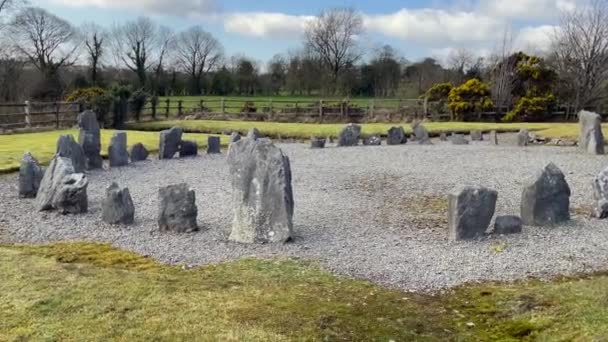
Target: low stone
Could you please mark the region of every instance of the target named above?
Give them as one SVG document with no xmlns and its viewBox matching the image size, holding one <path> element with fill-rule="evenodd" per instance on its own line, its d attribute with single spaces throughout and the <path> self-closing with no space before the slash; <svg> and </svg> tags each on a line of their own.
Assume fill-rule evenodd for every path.
<svg viewBox="0 0 608 342">
<path fill-rule="evenodd" d="M 228 161 L 232 182 L 233 225 L 229 240 L 243 243 L 283 243 L 292 239 L 294 203 L 292 185 L 292 177 L 289 158 L 268 139 L 253 140 L 245 139 L 233 145 L 228 154 Z"/>
<path fill-rule="evenodd" d="M 471 140 L 474 141 L 483 141 L 483 133 L 479 130 L 473 130 L 470 132 Z"/>
<path fill-rule="evenodd" d="M 100 127 L 98 122 L 96 113 L 90 110 L 88 110 L 81 113 L 78 118 L 79 131 L 78 140 L 85 154 L 85 167 L 89 170 L 102 168 L 103 164 L 101 153 Z"/>
<path fill-rule="evenodd" d="M 161 131 L 160 135 L 159 148 L 159 159 L 172 159 L 179 150 L 181 145 L 183 132 L 181 128 L 174 127 L 168 130 Z"/>
<path fill-rule="evenodd" d="M 528 146 L 529 142 L 529 131 L 526 129 L 521 129 L 517 135 L 518 146 Z"/>
<path fill-rule="evenodd" d="M 74 173 L 74 168 L 71 159 L 67 157 L 62 157 L 56 154 L 51 161 L 41 181 L 36 198 L 36 205 L 39 211 L 49 210 L 53 209 L 53 199 L 61 184 L 64 177 Z"/>
<path fill-rule="evenodd" d="M 218 136 L 209 136 L 208 139 L 207 150 L 207 154 L 220 154 L 221 152 L 221 144 L 220 137 Z"/>
<path fill-rule="evenodd" d="M 240 133 L 236 132 L 232 132 L 230 138 L 230 144 L 234 143 L 242 139 Z"/>
<path fill-rule="evenodd" d="M 197 210 L 194 190 L 190 189 L 186 183 L 163 187 L 159 189 L 159 213 L 158 222 L 160 231 L 170 231 L 180 233 L 184 233 L 193 232 L 198 230 L 197 219 Z"/>
<path fill-rule="evenodd" d="M 488 228 L 494 214 L 498 195 L 497 191 L 477 186 L 464 186 L 456 189 L 449 194 L 448 199 L 448 222 L 449 238 L 453 241 L 473 239 L 483 236 Z"/>
<path fill-rule="evenodd" d="M 28 152 L 23 157 L 21 161 L 19 173 L 19 196 L 22 198 L 35 198 L 38 192 L 44 173 L 37 160 Z"/>
<path fill-rule="evenodd" d="M 128 165 L 129 161 L 129 155 L 127 149 L 127 132 L 115 132 L 112 137 L 108 149 L 108 153 L 109 163 L 110 167 L 120 167 Z"/>
<path fill-rule="evenodd" d="M 137 143 L 132 146 L 130 156 L 131 162 L 146 161 L 149 155 L 149 152 L 142 143 Z"/>
<path fill-rule="evenodd" d="M 523 226 L 523 222 L 521 218 L 517 216 L 500 216 L 496 218 L 493 234 L 494 233 L 500 235 L 517 234 L 522 232 Z"/>
<path fill-rule="evenodd" d="M 490 143 L 494 145 L 499 145 L 498 138 L 498 136 L 497 131 L 493 130 L 490 133 L 489 138 L 490 136 Z"/>
<path fill-rule="evenodd" d="M 440 141 L 448 141 L 448 138 L 446 133 L 445 132 L 441 132 L 440 135 Z"/>
<path fill-rule="evenodd" d="M 550 162 L 546 167 L 525 183 L 521 204 L 521 216 L 524 224 L 531 226 L 551 226 L 571 219 L 569 210 L 571 191 L 563 173 L 559 168 Z"/>
<path fill-rule="evenodd" d="M 53 198 L 53 208 L 58 210 L 62 214 L 75 214 L 86 213 L 88 209 L 88 199 L 87 195 L 88 179 L 83 173 L 73 173 L 63 177 Z"/>
<path fill-rule="evenodd" d="M 311 136 L 311 148 L 314 149 L 320 149 L 325 148 L 326 142 L 326 138 L 321 137 L 317 137 L 313 136 L 312 138 Z"/>
<path fill-rule="evenodd" d="M 579 114 L 579 125 L 580 129 L 579 138 L 579 147 L 590 154 L 601 155 L 605 153 L 604 144 L 604 138 L 601 125 L 602 121 L 601 117 L 599 114 L 587 111 L 581 111 Z"/>
<path fill-rule="evenodd" d="M 380 146 L 382 145 L 382 141 L 379 135 L 373 135 L 364 139 L 363 144 L 366 146 Z"/>
<path fill-rule="evenodd" d="M 251 139 L 256 140 L 260 138 L 262 138 L 262 136 L 260 132 L 257 128 L 253 128 L 251 129 L 250 129 L 247 135 L 247 138 Z"/>
<path fill-rule="evenodd" d="M 189 141 L 185 140 L 181 142 L 180 151 L 180 158 L 187 157 L 197 156 L 198 154 L 198 146 L 196 142 L 194 141 Z"/>
<path fill-rule="evenodd" d="M 58 138 L 57 144 L 57 148 L 56 152 L 59 156 L 69 158 L 71 159 L 73 168 L 75 173 L 81 173 L 85 172 L 86 168 L 86 159 L 84 151 L 80 145 L 74 139 L 73 135 L 63 135 Z"/>
<path fill-rule="evenodd" d="M 106 196 L 102 204 L 102 220 L 109 224 L 123 224 L 128 225 L 134 223 L 134 213 L 135 211 L 133 202 L 128 188 L 120 188 L 117 183 L 112 183 L 106 190 Z"/>
<path fill-rule="evenodd" d="M 451 135 L 450 139 L 453 145 L 468 145 L 469 143 L 469 142 L 464 135 L 460 134 L 452 134 L 452 137 Z"/>
<path fill-rule="evenodd" d="M 397 145 L 406 144 L 407 142 L 407 137 L 404 129 L 400 126 L 396 127 L 389 128 L 387 140 L 387 145 Z"/>
<path fill-rule="evenodd" d="M 606 168 L 596 176 L 593 182 L 594 198 L 596 204 L 594 210 L 594 215 L 596 218 L 603 219 L 608 218 L 608 168 Z"/>
<path fill-rule="evenodd" d="M 338 146 L 344 147 L 353 146 L 358 146 L 361 133 L 361 126 L 351 123 L 343 128 L 339 135 L 338 142 Z"/>
<path fill-rule="evenodd" d="M 417 142 L 421 145 L 427 145 L 432 144 L 428 131 L 422 124 L 418 123 L 418 124 L 413 125 L 414 136 L 415 136 Z"/>
</svg>

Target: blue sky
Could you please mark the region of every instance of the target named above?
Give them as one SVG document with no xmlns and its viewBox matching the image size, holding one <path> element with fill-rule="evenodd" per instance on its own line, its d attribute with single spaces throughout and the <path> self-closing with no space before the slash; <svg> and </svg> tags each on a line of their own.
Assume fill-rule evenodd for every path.
<svg viewBox="0 0 608 342">
<path fill-rule="evenodd" d="M 573 10 L 582 4 L 582 0 L 415 0 L 408 1 L 388 0 L 365 1 L 361 0 L 310 0 L 306 1 L 270 0 L 104 0 L 29 0 L 32 4 L 43 7 L 77 25 L 87 21 L 93 21 L 106 26 L 130 20 L 142 15 L 150 16 L 159 23 L 178 31 L 193 25 L 200 25 L 217 37 L 224 45 L 227 55 L 244 54 L 264 62 L 274 55 L 301 46 L 301 34 L 308 20 L 324 9 L 335 7 L 353 7 L 363 15 L 366 33 L 361 42 L 364 47 L 372 48 L 391 43 L 405 58 L 416 60 L 426 56 L 433 56 L 443 60 L 454 49 L 465 48 L 478 55 L 488 55 L 497 47 L 507 29 L 511 34 L 514 48 L 540 53 L 547 50 L 558 13 Z"/>
</svg>

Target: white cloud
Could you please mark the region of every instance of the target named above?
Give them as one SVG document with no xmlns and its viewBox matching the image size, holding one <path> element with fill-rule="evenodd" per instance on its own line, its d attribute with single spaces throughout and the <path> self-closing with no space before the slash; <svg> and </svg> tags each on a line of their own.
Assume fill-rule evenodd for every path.
<svg viewBox="0 0 608 342">
<path fill-rule="evenodd" d="M 554 16 L 560 12 L 567 11 L 572 11 L 576 9 L 577 3 L 581 0 L 482 0 L 480 4 L 481 11 L 495 17 L 522 18 L 530 19 L 531 18 L 545 18 Z"/>
<path fill-rule="evenodd" d="M 252 12 L 248 13 L 237 13 L 224 15 L 224 27 L 227 32 L 235 33 L 259 37 L 286 38 L 297 38 L 304 32 L 307 22 L 315 18 L 311 16 L 297 16 L 280 13 L 262 12 Z"/>
<path fill-rule="evenodd" d="M 543 54 L 550 50 L 553 36 L 557 27 L 552 25 L 542 25 L 544 26 L 530 27 L 525 27 L 519 30 L 517 37 L 515 37 L 514 46 L 517 50 L 522 50 L 530 53 Z"/>
<path fill-rule="evenodd" d="M 101 8 L 114 9 L 118 9 L 141 10 L 145 12 L 156 14 L 164 14 L 182 16 L 200 16 L 206 13 L 215 12 L 218 8 L 218 4 L 216 0 L 52 0 L 56 3 L 68 6 L 80 7 L 89 6 L 93 6 Z"/>
</svg>

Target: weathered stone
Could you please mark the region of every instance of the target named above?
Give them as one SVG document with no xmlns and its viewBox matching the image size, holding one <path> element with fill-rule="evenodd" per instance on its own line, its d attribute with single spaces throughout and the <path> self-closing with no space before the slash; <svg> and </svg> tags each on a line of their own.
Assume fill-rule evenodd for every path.
<svg viewBox="0 0 608 342">
<path fill-rule="evenodd" d="M 600 155 L 605 153 L 604 145 L 604 138 L 601 125 L 602 120 L 600 115 L 596 113 L 585 111 L 581 111 L 579 114 L 579 124 L 580 128 L 579 139 L 579 147 L 587 152 L 586 153 Z"/>
<path fill-rule="evenodd" d="M 53 209 L 53 199 L 61 184 L 64 177 L 74 173 L 74 168 L 71 159 L 67 157 L 62 157 L 56 154 L 51 161 L 43 177 L 36 197 L 37 207 L 40 211 L 50 210 Z"/>
<path fill-rule="evenodd" d="M 180 158 L 187 157 L 197 156 L 198 154 L 198 146 L 196 142 L 194 141 L 187 141 L 185 140 L 181 142 L 180 151 L 179 156 L 180 154 Z"/>
<path fill-rule="evenodd" d="M 247 135 L 247 138 L 251 139 L 256 140 L 260 138 L 262 138 L 262 136 L 260 132 L 257 128 L 253 128 L 251 129 L 250 129 Z"/>
<path fill-rule="evenodd" d="M 488 228 L 495 211 L 496 203 L 498 194 L 497 191 L 481 187 L 466 186 L 455 189 L 448 197 L 448 218 L 449 236 L 450 240 L 454 241 L 478 238 L 484 234 Z"/>
<path fill-rule="evenodd" d="M 493 130 L 490 133 L 489 138 L 490 136 L 490 143 L 494 145 L 499 145 L 498 138 L 498 136 L 497 131 Z"/>
<path fill-rule="evenodd" d="M 220 154 L 221 152 L 221 144 L 220 137 L 218 136 L 209 136 L 208 139 L 207 150 L 207 154 Z"/>
<path fill-rule="evenodd" d="M 452 137 L 451 135 L 450 139 L 453 145 L 468 145 L 469 143 L 469 142 L 464 135 L 460 134 L 452 134 Z"/>
<path fill-rule="evenodd" d="M 594 210 L 595 217 L 602 219 L 608 218 L 608 167 L 596 176 L 593 182 L 594 196 L 596 203 Z"/>
<path fill-rule="evenodd" d="M 182 136 L 183 132 L 181 128 L 174 127 L 168 130 L 161 131 L 160 135 L 159 150 L 159 159 L 170 159 L 174 157 L 176 153 L 180 151 L 180 148 L 182 140 Z"/>
<path fill-rule="evenodd" d="M 146 148 L 142 143 L 137 143 L 132 146 L 130 156 L 131 162 L 146 161 L 149 155 L 149 151 Z"/>
<path fill-rule="evenodd" d="M 132 224 L 134 221 L 134 213 L 135 211 L 133 202 L 128 188 L 120 188 L 117 183 L 112 183 L 106 190 L 106 197 L 103 202 L 102 207 L 102 220 L 109 224 Z"/>
<path fill-rule="evenodd" d="M 62 214 L 75 214 L 86 213 L 88 209 L 88 199 L 87 195 L 88 179 L 83 173 L 75 173 L 64 176 L 60 183 L 54 196 L 52 205 L 54 209 L 56 209 Z"/>
<path fill-rule="evenodd" d="M 471 131 L 470 132 L 471 140 L 474 141 L 483 141 L 483 133 L 479 130 L 473 130 Z"/>
<path fill-rule="evenodd" d="M 233 202 L 233 210 L 234 216 L 230 240 L 243 243 L 280 243 L 289 241 L 292 237 L 294 202 L 291 181 L 292 177 L 289 158 L 268 139 L 262 139 L 256 140 L 246 139 L 233 144 L 228 155 L 228 161 L 232 180 Z"/>
<path fill-rule="evenodd" d="M 570 216 L 569 208 L 571 191 L 563 173 L 559 168 L 550 162 L 544 169 L 539 172 L 531 179 L 526 182 L 522 195 L 521 210 L 521 216 L 525 225 L 538 226 L 554 225 L 569 220 Z"/>
<path fill-rule="evenodd" d="M 120 167 L 128 165 L 129 161 L 129 155 L 127 149 L 127 132 L 115 132 L 112 137 L 110 144 L 108 148 L 108 153 L 109 163 L 110 167 Z"/>
<path fill-rule="evenodd" d="M 75 173 L 83 173 L 86 169 L 86 159 L 83 148 L 75 141 L 73 135 L 63 135 L 58 138 L 57 144 L 57 148 L 56 152 L 59 156 L 69 158 L 71 159 L 73 168 Z"/>
<path fill-rule="evenodd" d="M 440 135 L 440 141 L 448 141 L 448 138 L 446 133 L 445 132 L 441 132 Z"/>
<path fill-rule="evenodd" d="M 517 234 L 522 232 L 523 222 L 521 218 L 517 216 L 500 216 L 496 218 L 496 219 L 493 233 L 500 235 Z"/>
<path fill-rule="evenodd" d="M 39 165 L 37 160 L 28 151 L 23 157 L 20 165 L 19 178 L 19 196 L 22 198 L 35 198 L 38 192 L 44 173 L 43 169 Z"/>
<path fill-rule="evenodd" d="M 234 133 L 231 133 L 230 142 L 231 144 L 236 142 L 242 139 L 240 133 L 236 132 L 232 132 Z"/>
<path fill-rule="evenodd" d="M 326 138 L 321 137 L 317 137 L 313 136 L 312 138 L 311 136 L 311 148 L 316 149 L 320 149 L 325 148 L 326 142 Z"/>
<path fill-rule="evenodd" d="M 378 146 L 382 145 L 382 141 L 379 135 L 373 135 L 364 139 L 363 144 L 366 146 Z"/>
<path fill-rule="evenodd" d="M 421 124 L 419 123 L 412 126 L 413 127 L 414 135 L 416 139 L 417 142 L 422 145 L 427 145 L 432 144 L 428 130 Z"/>
<path fill-rule="evenodd" d="M 358 146 L 361 133 L 361 126 L 351 123 L 344 127 L 340 133 L 338 140 L 338 146 Z"/>
<path fill-rule="evenodd" d="M 102 168 L 103 164 L 100 152 L 101 152 L 100 127 L 98 122 L 96 113 L 90 110 L 88 110 L 81 113 L 78 118 L 79 131 L 78 142 L 81 145 L 85 155 L 85 167 L 89 170 Z"/>
<path fill-rule="evenodd" d="M 528 146 L 530 138 L 529 135 L 529 131 L 526 129 L 521 129 L 517 135 L 518 142 L 518 146 Z"/>
<path fill-rule="evenodd" d="M 193 232 L 198 230 L 197 221 L 197 210 L 194 190 L 190 189 L 187 184 L 183 183 L 182 184 L 172 185 L 160 188 L 159 193 L 159 213 L 158 222 L 160 231 L 169 231 L 181 233 Z"/>
<path fill-rule="evenodd" d="M 387 145 L 395 145 L 406 144 L 407 142 L 407 137 L 404 129 L 400 126 L 396 127 L 389 128 L 387 140 Z"/>
</svg>

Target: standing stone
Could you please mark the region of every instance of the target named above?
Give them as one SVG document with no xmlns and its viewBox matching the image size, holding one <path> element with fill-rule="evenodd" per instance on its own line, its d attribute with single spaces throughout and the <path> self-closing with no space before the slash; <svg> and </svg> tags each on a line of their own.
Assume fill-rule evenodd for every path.
<svg viewBox="0 0 608 342">
<path fill-rule="evenodd" d="M 326 142 L 326 138 L 321 137 L 317 137 L 313 136 L 312 138 L 311 136 L 311 148 L 314 149 L 320 149 L 325 148 Z"/>
<path fill-rule="evenodd" d="M 110 144 L 108 148 L 108 154 L 110 167 L 119 167 L 128 165 L 129 161 L 129 155 L 127 149 L 127 132 L 115 132 L 112 137 Z"/>
<path fill-rule="evenodd" d="M 528 146 L 529 142 L 529 131 L 526 129 L 521 129 L 519 133 L 517 135 L 518 142 L 518 146 Z"/>
<path fill-rule="evenodd" d="M 421 124 L 419 123 L 414 125 L 413 126 L 414 135 L 415 137 L 417 142 L 422 145 L 427 145 L 432 144 L 430 138 L 428 130 Z"/>
<path fill-rule="evenodd" d="M 450 139 L 453 145 L 468 145 L 469 143 L 469 142 L 463 134 L 452 134 L 452 137 L 451 135 Z"/>
<path fill-rule="evenodd" d="M 257 128 L 254 128 L 250 129 L 247 135 L 247 138 L 251 139 L 256 140 L 262 137 L 261 133 L 260 132 Z"/>
<path fill-rule="evenodd" d="M 490 143 L 494 145 L 499 145 L 498 139 L 498 135 L 496 130 L 492 130 L 490 133 Z"/>
<path fill-rule="evenodd" d="M 160 135 L 159 148 L 159 159 L 172 159 L 176 153 L 180 151 L 180 147 L 182 140 L 182 136 L 183 132 L 181 128 L 174 127 L 168 130 L 161 131 Z"/>
<path fill-rule="evenodd" d="M 496 203 L 498 194 L 497 191 L 481 187 L 466 186 L 455 189 L 448 197 L 448 216 L 449 238 L 453 241 L 473 239 L 483 236 L 489 226 L 495 211 Z"/>
<path fill-rule="evenodd" d="M 400 126 L 398 127 L 393 127 L 389 129 L 388 133 L 387 144 L 390 145 L 397 145 L 406 144 L 407 142 L 407 137 L 404 128 Z"/>
<path fill-rule="evenodd" d="M 56 154 L 62 157 L 70 158 L 74 169 L 74 172 L 79 173 L 85 172 L 86 168 L 86 159 L 83 148 L 75 141 L 72 135 L 63 135 L 59 137 L 57 143 L 57 147 Z"/>
<path fill-rule="evenodd" d="M 185 140 L 181 142 L 181 144 L 179 154 L 180 158 L 197 156 L 198 154 L 198 146 L 196 142 L 194 141 L 187 141 Z"/>
<path fill-rule="evenodd" d="M 220 154 L 221 152 L 221 144 L 220 137 L 216 136 L 209 136 L 208 139 L 207 150 L 207 154 Z"/>
<path fill-rule="evenodd" d="M 446 133 L 445 132 L 441 132 L 440 135 L 440 141 L 448 141 L 448 138 Z"/>
<path fill-rule="evenodd" d="M 340 133 L 338 140 L 338 146 L 356 146 L 358 145 L 361 133 L 361 126 L 351 123 L 344 127 Z"/>
<path fill-rule="evenodd" d="M 292 239 L 294 202 L 291 182 L 292 178 L 289 158 L 268 139 L 260 139 L 256 141 L 249 139 L 245 139 L 233 145 L 228 155 L 228 162 L 232 179 L 233 203 L 233 211 L 234 215 L 230 240 L 243 243 L 283 243 Z"/>
<path fill-rule="evenodd" d="M 234 143 L 242 139 L 240 133 L 236 132 L 232 132 L 230 138 L 230 144 Z"/>
<path fill-rule="evenodd" d="M 112 183 L 106 190 L 106 197 L 103 202 L 102 207 L 102 220 L 109 224 L 123 224 L 128 225 L 134 223 L 134 213 L 135 211 L 133 202 L 128 188 L 120 188 L 116 183 Z"/>
<path fill-rule="evenodd" d="M 130 156 L 131 162 L 146 161 L 149 155 L 149 152 L 142 143 L 137 143 L 132 146 Z"/>
<path fill-rule="evenodd" d="M 483 133 L 479 130 L 473 130 L 470 132 L 471 140 L 474 141 L 483 141 Z"/>
<path fill-rule="evenodd" d="M 62 214 L 75 214 L 86 213 L 88 209 L 88 199 L 87 195 L 88 179 L 83 173 L 74 173 L 63 177 L 53 198 L 53 208 L 58 210 Z"/>
<path fill-rule="evenodd" d="M 19 196 L 22 198 L 35 198 L 38 192 L 44 173 L 43 169 L 39 165 L 37 160 L 28 151 L 23 157 L 20 165 L 19 178 Z"/>
<path fill-rule="evenodd" d="M 373 135 L 364 139 L 364 140 L 363 144 L 366 146 L 380 146 L 382 145 L 382 141 L 379 135 Z"/>
<path fill-rule="evenodd" d="M 571 191 L 563 173 L 559 168 L 552 163 L 550 163 L 534 177 L 525 183 L 525 185 L 522 196 L 521 209 L 521 214 L 524 224 L 532 226 L 542 226 L 553 225 L 570 220 L 570 215 L 569 208 Z"/>
<path fill-rule="evenodd" d="M 100 152 L 101 152 L 100 127 L 98 122 L 96 113 L 90 110 L 88 110 L 81 113 L 78 118 L 79 132 L 78 141 L 84 151 L 85 157 L 85 167 L 89 170 L 102 168 L 103 164 Z"/>
<path fill-rule="evenodd" d="M 53 199 L 64 177 L 74 173 L 74 168 L 71 159 L 66 157 L 62 157 L 56 154 L 51 161 L 41 181 L 36 198 L 37 206 L 38 210 L 43 211 L 53 209 Z"/>
<path fill-rule="evenodd" d="M 603 219 L 608 218 L 608 168 L 603 170 L 600 174 L 596 176 L 593 182 L 594 196 L 596 203 L 594 210 L 594 214 L 596 218 Z"/>
<path fill-rule="evenodd" d="M 182 184 L 172 185 L 160 188 L 159 193 L 159 213 L 158 222 L 160 231 L 170 231 L 180 233 L 184 233 L 193 232 L 198 230 L 197 221 L 197 210 L 195 198 L 195 192 L 187 184 L 183 183 Z"/>
<path fill-rule="evenodd" d="M 500 235 L 517 234 L 522 232 L 523 222 L 521 218 L 517 216 L 500 216 L 496 218 L 495 225 L 493 233 Z"/>
<path fill-rule="evenodd" d="M 581 111 L 579 114 L 579 124 L 580 128 L 579 139 L 579 147 L 587 152 L 586 153 L 599 155 L 604 154 L 604 138 L 601 125 L 601 116 L 596 113 L 585 111 Z"/>
</svg>

